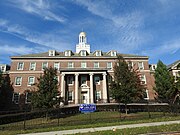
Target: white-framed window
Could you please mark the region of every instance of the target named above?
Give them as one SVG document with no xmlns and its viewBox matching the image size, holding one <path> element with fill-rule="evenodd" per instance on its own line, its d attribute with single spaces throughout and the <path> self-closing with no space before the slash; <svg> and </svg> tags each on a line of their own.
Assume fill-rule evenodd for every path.
<svg viewBox="0 0 180 135">
<path fill-rule="evenodd" d="M 31 62 L 30 65 L 29 70 L 35 70 L 36 68 L 36 63 L 35 62 Z"/>
<path fill-rule="evenodd" d="M 68 62 L 68 68 L 74 68 L 74 63 L 72 62 Z"/>
<path fill-rule="evenodd" d="M 20 93 L 14 92 L 12 98 L 12 102 L 15 102 L 13 103 L 18 104 L 19 103 Z"/>
<path fill-rule="evenodd" d="M 110 69 L 112 68 L 112 62 L 107 62 L 107 68 Z"/>
<path fill-rule="evenodd" d="M 29 76 L 28 79 L 28 86 L 32 86 L 35 82 L 35 77 L 31 76 Z"/>
<path fill-rule="evenodd" d="M 65 56 L 71 56 L 71 51 L 65 51 Z"/>
<path fill-rule="evenodd" d="M 116 56 L 117 54 L 117 52 L 115 51 L 111 51 L 111 56 Z"/>
<path fill-rule="evenodd" d="M 73 85 L 74 81 L 74 77 L 72 76 L 67 76 L 67 84 L 69 85 Z"/>
<path fill-rule="evenodd" d="M 128 63 L 128 67 L 131 68 L 133 68 L 133 62 L 131 61 L 126 62 Z"/>
<path fill-rule="evenodd" d="M 43 62 L 42 65 L 42 70 L 45 70 L 43 69 L 48 68 L 48 62 Z"/>
<path fill-rule="evenodd" d="M 95 76 L 94 79 L 94 83 L 100 85 L 100 77 L 99 76 Z"/>
<path fill-rule="evenodd" d="M 87 84 L 87 76 L 81 76 L 81 85 L 86 84 Z"/>
<path fill-rule="evenodd" d="M 96 56 L 101 56 L 101 51 L 96 51 Z"/>
<path fill-rule="evenodd" d="M 146 78 L 144 74 L 143 74 L 141 75 L 140 76 L 141 82 L 142 84 L 146 84 Z"/>
<path fill-rule="evenodd" d="M 97 101 L 101 99 L 101 91 L 96 91 L 96 98 L 95 96 L 96 100 Z"/>
<path fill-rule="evenodd" d="M 21 86 L 22 82 L 22 77 L 15 77 L 15 86 Z"/>
<path fill-rule="evenodd" d="M 60 66 L 59 62 L 55 62 L 54 64 L 54 68 L 58 70 L 59 70 L 59 64 Z"/>
<path fill-rule="evenodd" d="M 94 68 L 99 68 L 99 62 L 94 62 Z"/>
<path fill-rule="evenodd" d="M 144 99 L 149 99 L 149 94 L 147 89 L 146 88 L 145 95 Z"/>
<path fill-rule="evenodd" d="M 49 56 L 55 56 L 55 50 L 49 50 Z"/>
<path fill-rule="evenodd" d="M 143 70 L 144 68 L 144 66 L 143 62 L 138 62 L 138 66 L 139 70 Z"/>
<path fill-rule="evenodd" d="M 5 66 L 0 66 L 0 70 L 1 72 L 5 72 Z"/>
<path fill-rule="evenodd" d="M 81 56 L 86 56 L 86 51 L 84 50 L 81 51 Z"/>
<path fill-rule="evenodd" d="M 73 91 L 68 91 L 68 101 L 72 102 L 73 100 Z"/>
<path fill-rule="evenodd" d="M 87 63 L 85 62 L 81 62 L 81 68 L 86 68 Z"/>
<path fill-rule="evenodd" d="M 23 70 L 24 66 L 24 63 L 22 62 L 18 62 L 17 69 L 18 70 Z"/>
<path fill-rule="evenodd" d="M 28 92 L 26 92 L 25 104 L 26 103 L 31 103 L 31 101 L 32 93 Z"/>
</svg>

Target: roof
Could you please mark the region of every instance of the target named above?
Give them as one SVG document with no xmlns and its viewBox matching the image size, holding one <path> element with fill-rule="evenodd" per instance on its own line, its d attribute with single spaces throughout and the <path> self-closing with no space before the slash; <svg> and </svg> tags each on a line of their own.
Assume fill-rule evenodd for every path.
<svg viewBox="0 0 180 135">
<path fill-rule="evenodd" d="M 12 59 L 15 58 L 75 58 L 79 57 L 78 58 L 80 57 L 84 58 L 89 57 L 87 58 L 98 57 L 105 58 L 109 57 L 107 58 L 113 58 L 117 56 L 110 56 L 109 52 L 102 52 L 102 56 L 95 56 L 95 53 L 93 52 L 92 51 L 89 55 L 87 52 L 87 56 L 81 56 L 80 53 L 78 53 L 72 52 L 72 55 L 70 56 L 65 56 L 65 53 L 63 52 L 57 52 L 56 50 L 56 55 L 54 56 L 49 56 L 49 53 L 47 52 L 34 54 L 30 54 L 17 56 L 13 56 L 11 57 Z M 131 57 L 136 58 L 148 58 L 148 56 L 143 56 L 132 54 L 125 54 L 119 53 L 117 54 L 127 58 L 128 57 L 133 58 Z"/>
<path fill-rule="evenodd" d="M 178 60 L 173 63 L 169 65 L 167 65 L 168 70 L 169 69 L 179 64 L 180 62 L 180 60 Z"/>
</svg>

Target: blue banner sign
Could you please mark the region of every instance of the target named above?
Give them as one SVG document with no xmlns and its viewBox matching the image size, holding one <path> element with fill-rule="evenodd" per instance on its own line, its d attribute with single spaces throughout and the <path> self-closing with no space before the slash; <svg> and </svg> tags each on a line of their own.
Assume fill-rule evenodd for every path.
<svg viewBox="0 0 180 135">
<path fill-rule="evenodd" d="M 79 108 L 79 112 L 80 111 L 85 113 L 92 112 L 96 111 L 96 105 L 94 104 L 80 104 Z"/>
</svg>

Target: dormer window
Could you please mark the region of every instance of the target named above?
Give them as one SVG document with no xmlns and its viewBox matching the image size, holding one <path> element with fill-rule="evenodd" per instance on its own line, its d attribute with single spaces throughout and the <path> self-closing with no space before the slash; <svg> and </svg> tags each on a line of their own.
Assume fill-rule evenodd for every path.
<svg viewBox="0 0 180 135">
<path fill-rule="evenodd" d="M 111 51 L 111 56 L 116 56 L 117 54 L 117 52 L 115 51 Z"/>
<path fill-rule="evenodd" d="M 49 50 L 49 56 L 55 56 L 55 50 Z"/>
<path fill-rule="evenodd" d="M 86 51 L 84 50 L 81 51 L 81 56 L 86 56 Z"/>
<path fill-rule="evenodd" d="M 69 51 L 65 51 L 65 56 L 71 56 L 71 51 L 67 50 Z"/>
<path fill-rule="evenodd" d="M 101 56 L 101 51 L 96 51 L 96 56 Z"/>
</svg>

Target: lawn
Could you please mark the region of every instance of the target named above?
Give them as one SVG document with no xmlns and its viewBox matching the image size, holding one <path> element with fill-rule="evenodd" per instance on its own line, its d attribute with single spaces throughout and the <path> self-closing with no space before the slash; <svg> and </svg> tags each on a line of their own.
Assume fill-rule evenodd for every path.
<svg viewBox="0 0 180 135">
<path fill-rule="evenodd" d="M 81 133 L 75 135 L 135 135 L 144 134 L 151 133 L 155 133 L 159 134 L 163 132 L 163 133 L 168 132 L 175 133 L 179 131 L 180 133 L 180 124 L 172 124 L 170 125 L 164 125 L 158 126 L 146 127 L 130 128 L 122 129 L 118 129 L 115 131 L 110 130 L 106 131 L 91 132 L 80 134 Z"/>
<path fill-rule="evenodd" d="M 141 123 L 154 122 L 163 121 L 180 120 L 180 116 L 174 114 L 168 113 L 164 116 L 162 112 L 151 112 L 151 118 L 149 118 L 148 112 L 131 113 L 127 115 L 123 113 L 115 112 L 93 112 L 95 113 L 87 114 L 77 114 L 62 118 L 59 119 L 59 127 L 58 124 L 58 119 L 56 118 L 51 118 L 47 119 L 43 118 L 40 118 L 28 120 L 27 119 L 25 124 L 26 130 L 23 130 L 24 125 L 24 121 L 18 122 L 2 125 L 0 125 L 0 129 L 1 129 L 0 135 L 13 135 L 19 133 L 25 133 L 38 132 L 47 131 L 62 130 L 71 129 L 84 128 L 95 127 L 108 126 L 119 125 L 132 124 Z"/>
</svg>

